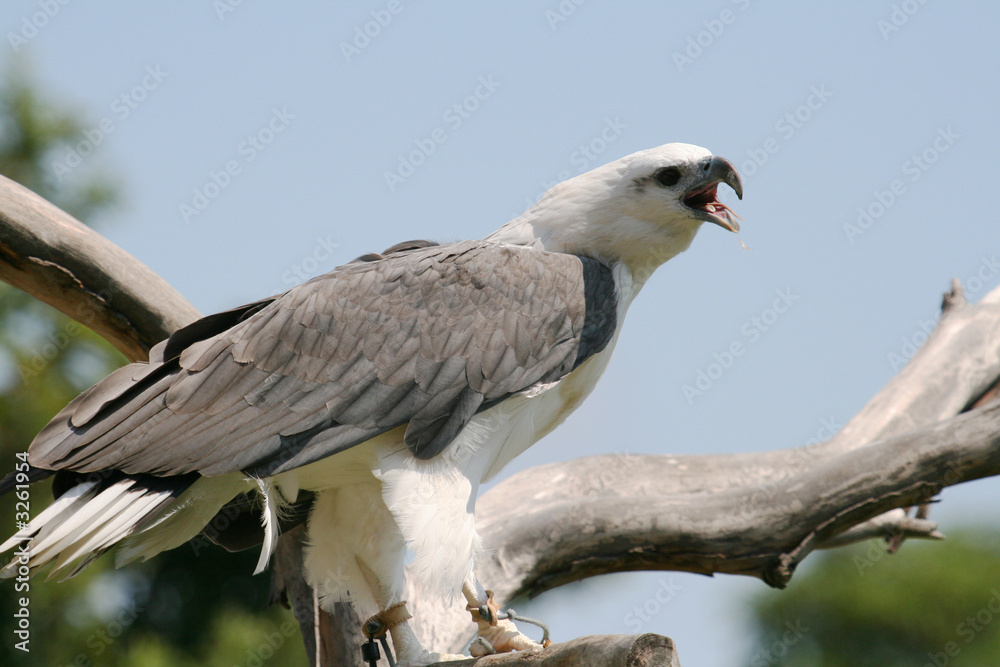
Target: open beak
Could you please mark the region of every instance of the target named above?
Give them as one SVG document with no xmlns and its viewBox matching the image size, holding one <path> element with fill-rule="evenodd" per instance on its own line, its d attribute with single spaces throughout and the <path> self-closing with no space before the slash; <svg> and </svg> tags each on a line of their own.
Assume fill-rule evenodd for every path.
<svg viewBox="0 0 1000 667">
<path fill-rule="evenodd" d="M 702 168 L 704 178 L 688 190 L 683 199 L 683 203 L 693 211 L 695 217 L 718 225 L 732 232 L 738 232 L 740 228 L 737 215 L 717 198 L 717 188 L 720 183 L 725 183 L 733 189 L 739 199 L 743 197 L 742 181 L 736 169 L 731 162 L 722 157 L 714 156 L 707 159 Z"/>
</svg>

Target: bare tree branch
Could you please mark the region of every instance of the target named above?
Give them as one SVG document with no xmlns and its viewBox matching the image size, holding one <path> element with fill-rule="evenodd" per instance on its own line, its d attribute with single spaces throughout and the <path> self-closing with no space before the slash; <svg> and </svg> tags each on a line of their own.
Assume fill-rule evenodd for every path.
<svg viewBox="0 0 1000 667">
<path fill-rule="evenodd" d="M 437 663 L 429 667 L 529 667 L 578 667 L 582 665 L 605 667 L 679 667 L 680 663 L 671 639 L 655 634 L 637 635 L 597 635 L 584 637 L 551 646 L 547 649 L 534 653 L 510 653 L 488 656 L 478 659 Z"/>
<path fill-rule="evenodd" d="M 43 198 L 11 180 L 0 175 L 0 279 L 23 290 L 94 330 L 132 360 L 146 360 L 149 348 L 177 329 L 200 317 L 198 311 L 167 283 L 136 259 Z"/>
<path fill-rule="evenodd" d="M 824 541 L 819 547 L 824 549 L 840 547 L 863 541 L 880 538 L 888 540 L 901 537 L 910 538 L 940 540 L 944 539 L 944 535 L 938 531 L 936 523 L 920 518 L 910 517 L 907 511 L 902 508 L 897 508 L 854 526 L 847 530 Z"/>
</svg>

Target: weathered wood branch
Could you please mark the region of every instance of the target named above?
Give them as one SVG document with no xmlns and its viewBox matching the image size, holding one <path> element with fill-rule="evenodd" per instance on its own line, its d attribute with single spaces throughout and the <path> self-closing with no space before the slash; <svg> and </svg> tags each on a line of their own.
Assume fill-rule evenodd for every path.
<svg viewBox="0 0 1000 667">
<path fill-rule="evenodd" d="M 844 546 L 867 540 L 878 539 L 892 540 L 902 538 L 916 538 L 938 540 L 944 539 L 944 535 L 937 531 L 936 523 L 922 518 L 910 517 L 908 512 L 902 508 L 897 508 L 859 524 L 822 542 L 819 547 L 824 549 Z"/>
<path fill-rule="evenodd" d="M 198 311 L 163 279 L 123 250 L 38 195 L 5 177 L 0 179 L 0 279 L 25 291 L 92 329 L 110 342 L 131 360 L 145 359 L 151 346 L 182 326 L 199 317 Z"/>
<path fill-rule="evenodd" d="M 578 667 L 585 666 L 608 667 L 679 667 L 680 663 L 672 640 L 657 634 L 636 635 L 596 635 L 584 637 L 553 645 L 546 649 L 538 652 L 512 653 L 487 656 L 482 658 L 438 663 L 429 667 L 533 667 Z"/>
<path fill-rule="evenodd" d="M 496 535 L 500 526 L 504 542 L 484 565 L 484 574 L 504 572 L 509 577 L 512 564 L 525 563 L 534 576 L 519 593 L 534 594 L 584 577 L 624 570 L 671 569 L 707 574 L 726 573 L 753 575 L 780 587 L 787 582 L 794 567 L 809 550 L 844 531 L 896 507 L 913 505 L 930 499 L 947 486 L 1000 473 L 1000 407 L 999 403 L 934 425 L 848 452 L 772 485 L 762 496 L 760 487 L 744 487 L 711 494 L 671 494 L 671 480 L 684 473 L 660 456 L 599 456 L 532 469 L 502 484 L 504 506 L 519 510 L 517 522 L 504 522 L 506 512 L 497 512 L 497 496 L 484 503 L 484 520 L 478 523 L 485 535 Z M 629 486 L 613 484 L 602 487 L 592 481 L 609 478 L 609 468 L 618 482 L 629 480 L 639 492 L 621 492 Z M 568 499 L 558 489 L 559 480 L 573 478 L 574 492 Z"/>
<path fill-rule="evenodd" d="M 1000 473 L 1000 407 L 994 404 L 962 414 L 1000 394 L 1000 288 L 972 307 L 956 288 L 947 298 L 940 324 L 907 366 L 831 441 L 810 447 L 753 454 L 595 457 L 531 469 L 498 485 L 478 501 L 477 527 L 494 554 L 480 564 L 480 578 L 495 590 L 501 603 L 599 573 L 640 569 L 747 574 L 781 586 L 811 550 L 883 534 L 936 538 L 934 523 L 885 512 L 926 501 L 945 486 Z M 162 280 L 129 255 L 31 192 L 0 176 L 0 277 L 92 327 L 132 359 L 142 359 L 151 345 L 198 316 L 196 310 Z M 294 531 L 283 537 L 273 572 L 276 588 L 295 608 L 313 664 L 360 665 L 359 656 L 338 637 L 355 637 L 353 613 L 334 619 L 318 612 L 300 573 L 301 537 Z M 410 602 L 422 640 L 442 649 L 460 651 L 473 629 L 463 605 L 442 603 L 421 591 L 411 591 Z M 476 664 L 577 664 L 524 655 L 491 657 Z M 571 655 L 578 646 L 612 646 L 608 638 L 587 638 L 562 645 L 544 656 Z M 615 640 L 631 647 L 644 641 L 666 646 L 670 640 L 644 635 Z M 588 658 L 588 664 L 675 664 L 668 662 L 596 662 Z M 319 618 L 320 649 L 316 651 L 315 624 Z"/>
</svg>

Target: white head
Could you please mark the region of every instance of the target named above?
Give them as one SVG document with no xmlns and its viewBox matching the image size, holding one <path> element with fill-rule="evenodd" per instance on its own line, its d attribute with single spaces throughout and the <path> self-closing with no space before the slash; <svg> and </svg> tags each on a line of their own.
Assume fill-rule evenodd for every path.
<svg viewBox="0 0 1000 667">
<path fill-rule="evenodd" d="M 533 246 L 540 249 L 597 257 L 606 261 L 624 263 L 636 279 L 643 282 L 660 264 L 688 248 L 702 222 L 711 222 L 733 232 L 740 229 L 733 213 L 716 198 L 718 183 L 727 183 L 742 199 L 742 183 L 734 166 L 726 159 L 714 156 L 706 149 L 692 145 L 673 143 L 635 153 L 554 186 L 529 210 L 490 236 L 489 240 Z"/>
</svg>

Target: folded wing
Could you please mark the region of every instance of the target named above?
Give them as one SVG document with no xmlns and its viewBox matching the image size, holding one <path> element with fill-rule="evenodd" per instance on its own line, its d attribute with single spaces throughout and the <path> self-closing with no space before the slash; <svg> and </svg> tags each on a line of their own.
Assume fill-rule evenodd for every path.
<svg viewBox="0 0 1000 667">
<path fill-rule="evenodd" d="M 476 413 L 537 383 L 558 380 L 608 343 L 616 325 L 615 291 L 610 268 L 598 260 L 479 241 L 437 246 L 411 247 L 348 264 L 271 299 L 199 320 L 153 349 L 150 362 L 123 367 L 68 405 L 36 438 L 28 453 L 34 467 L 84 472 L 115 469 L 130 474 L 178 475 L 193 472 L 211 476 L 240 471 L 264 477 L 305 465 L 406 423 L 405 444 L 417 458 L 430 458 L 442 451 Z"/>
</svg>

